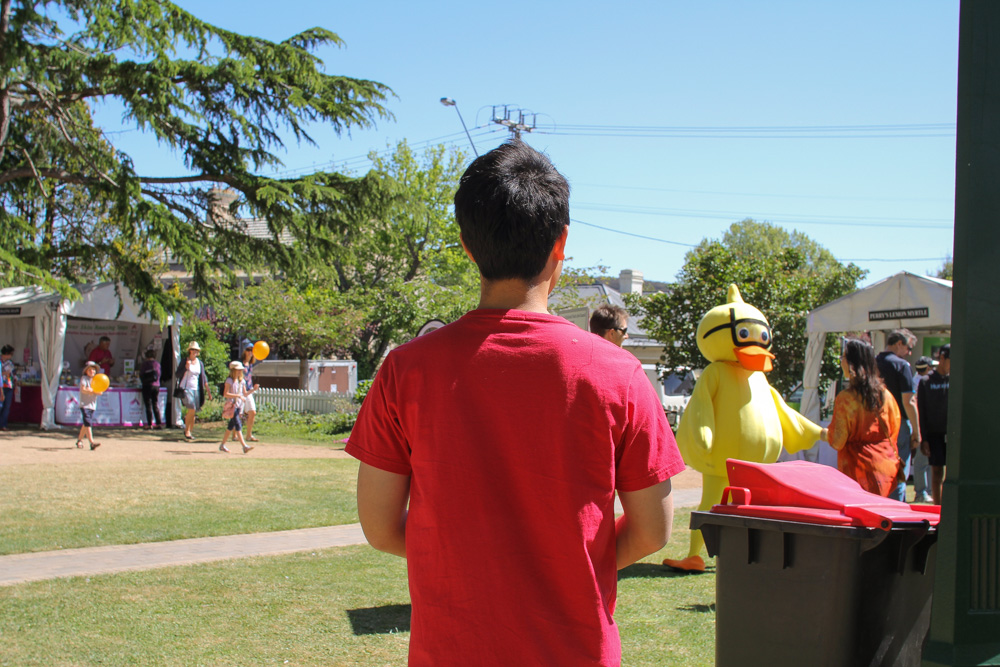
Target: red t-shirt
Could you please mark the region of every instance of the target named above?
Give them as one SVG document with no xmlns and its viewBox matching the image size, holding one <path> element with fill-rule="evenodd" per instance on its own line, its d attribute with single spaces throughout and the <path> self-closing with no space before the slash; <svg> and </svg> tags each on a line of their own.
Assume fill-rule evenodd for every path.
<svg viewBox="0 0 1000 667">
<path fill-rule="evenodd" d="M 613 618 L 617 581 L 613 492 L 642 490 L 676 474 L 685 468 L 656 394 L 635 356 L 559 317 L 514 310 L 476 310 L 452 324 L 397 348 L 385 360 L 363 405 L 346 449 L 353 457 L 382 470 L 411 476 L 406 542 L 411 604 L 410 665 L 619 665 L 621 658 L 620 640 Z"/>
<path fill-rule="evenodd" d="M 101 347 L 97 347 L 90 352 L 88 359 L 88 361 L 92 361 L 98 364 L 101 368 L 103 373 L 107 374 L 110 373 L 111 365 L 108 360 L 114 356 L 109 350 L 105 350 Z"/>
</svg>

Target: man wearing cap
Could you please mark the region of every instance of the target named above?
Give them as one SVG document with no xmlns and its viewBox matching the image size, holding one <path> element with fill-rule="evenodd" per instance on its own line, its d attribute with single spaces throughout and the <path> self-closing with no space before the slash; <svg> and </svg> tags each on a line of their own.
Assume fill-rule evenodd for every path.
<svg viewBox="0 0 1000 667">
<path fill-rule="evenodd" d="M 623 308 L 609 304 L 602 304 L 596 308 L 590 319 L 589 324 L 590 331 L 621 347 L 628 336 L 627 332 L 628 312 Z"/>
<path fill-rule="evenodd" d="M 917 411 L 916 395 L 918 380 L 906 358 L 911 354 L 917 338 L 907 329 L 893 330 L 888 336 L 886 349 L 876 357 L 876 365 L 886 387 L 896 401 L 900 411 L 901 419 L 897 442 L 897 451 L 903 466 L 902 479 L 888 497 L 901 501 L 906 502 L 906 480 L 909 474 L 909 462 L 911 450 L 919 446 L 921 441 Z"/>
<path fill-rule="evenodd" d="M 930 492 L 931 486 L 931 470 L 927 455 L 922 451 L 923 447 L 914 447 L 911 453 L 912 477 L 913 475 L 915 496 L 914 503 L 932 503 L 932 497 Z M 927 356 L 921 356 L 914 365 L 919 385 L 923 385 L 932 370 L 937 366 L 938 362 Z M 918 401 L 918 413 L 919 411 L 919 399 Z M 918 386 L 918 396 L 920 391 Z"/>
<path fill-rule="evenodd" d="M 920 418 L 920 429 L 922 436 L 921 449 L 928 456 L 931 468 L 931 493 L 934 504 L 941 504 L 945 466 L 948 400 L 950 368 L 950 343 L 941 347 L 938 354 L 939 360 L 937 366 L 919 386 L 917 399 Z"/>
</svg>

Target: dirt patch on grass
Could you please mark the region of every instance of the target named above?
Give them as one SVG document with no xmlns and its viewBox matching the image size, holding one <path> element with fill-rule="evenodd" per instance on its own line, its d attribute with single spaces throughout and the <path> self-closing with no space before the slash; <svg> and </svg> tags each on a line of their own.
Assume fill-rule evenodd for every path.
<svg viewBox="0 0 1000 667">
<path fill-rule="evenodd" d="M 89 462 L 96 460 L 111 461 L 169 460 L 234 456 L 243 456 L 238 443 L 228 443 L 230 455 L 218 450 L 223 428 L 221 423 L 217 426 L 210 424 L 197 426 L 195 430 L 196 441 L 185 441 L 182 429 L 170 429 L 146 431 L 139 429 L 96 429 L 95 439 L 102 444 L 96 451 L 74 447 L 78 428 L 43 431 L 36 428 L 22 428 L 0 433 L 0 465 Z M 269 438 L 262 438 L 246 456 L 261 458 L 350 458 L 343 450 L 345 443 L 331 438 L 330 444 L 302 445 L 281 443 Z M 672 479 L 673 489 L 701 488 L 701 474 L 689 468 Z"/>
<path fill-rule="evenodd" d="M 139 429 L 95 429 L 95 439 L 102 445 L 92 452 L 85 441 L 83 450 L 75 447 L 78 428 L 43 431 L 34 428 L 14 429 L 0 433 L 0 465 L 89 462 L 95 461 L 166 460 L 243 456 L 238 443 L 228 443 L 230 454 L 218 451 L 223 427 L 213 428 L 209 425 L 195 429 L 196 440 L 192 441 L 185 440 L 181 429 L 170 429 L 146 431 Z M 350 458 L 343 450 L 345 443 L 331 439 L 330 446 L 285 444 L 262 438 L 246 456 L 258 458 Z"/>
</svg>

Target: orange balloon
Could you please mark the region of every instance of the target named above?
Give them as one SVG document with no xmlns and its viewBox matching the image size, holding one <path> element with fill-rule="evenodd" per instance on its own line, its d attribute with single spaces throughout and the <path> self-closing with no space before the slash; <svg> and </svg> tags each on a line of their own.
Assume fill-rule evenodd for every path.
<svg viewBox="0 0 1000 667">
<path fill-rule="evenodd" d="M 253 356 L 258 360 L 262 360 L 266 358 L 269 354 L 269 345 L 264 341 L 257 341 L 253 347 Z"/>
<path fill-rule="evenodd" d="M 100 394 L 107 390 L 110 384 L 109 377 L 103 373 L 97 373 L 91 381 L 91 388 L 94 393 Z"/>
</svg>

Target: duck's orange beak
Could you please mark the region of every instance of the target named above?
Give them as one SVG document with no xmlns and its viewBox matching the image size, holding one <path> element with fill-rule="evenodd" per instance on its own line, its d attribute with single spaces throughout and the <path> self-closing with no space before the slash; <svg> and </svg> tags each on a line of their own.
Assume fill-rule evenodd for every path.
<svg viewBox="0 0 1000 667">
<path fill-rule="evenodd" d="M 765 349 L 757 346 L 747 346 L 734 348 L 738 363 L 744 368 L 748 370 L 755 371 L 770 372 L 773 368 L 771 360 L 776 357 Z"/>
</svg>

